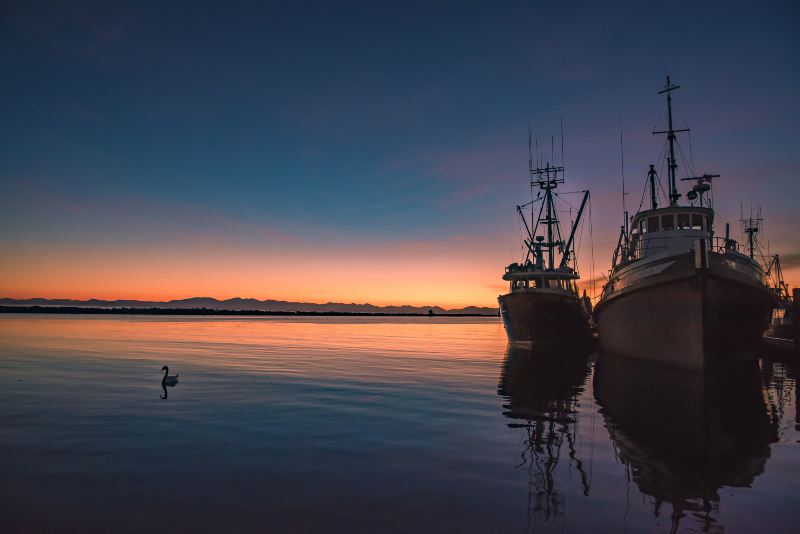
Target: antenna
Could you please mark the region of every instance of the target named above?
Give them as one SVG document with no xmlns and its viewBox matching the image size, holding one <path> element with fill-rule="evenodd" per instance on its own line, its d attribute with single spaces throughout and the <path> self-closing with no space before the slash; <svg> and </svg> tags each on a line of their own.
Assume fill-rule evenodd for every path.
<svg viewBox="0 0 800 534">
<path fill-rule="evenodd" d="M 622 114 L 620 110 L 619 114 L 620 136 L 620 162 L 621 168 L 622 190 L 622 202 L 625 233 L 627 237 L 629 228 L 628 227 L 628 212 L 626 206 L 626 198 L 624 168 L 624 155 Z"/>
<path fill-rule="evenodd" d="M 756 234 L 760 232 L 762 227 L 763 219 L 761 215 L 760 205 L 756 217 L 753 218 L 752 205 L 750 209 L 750 218 L 745 219 L 743 215 L 743 210 L 740 203 L 740 209 L 741 217 L 740 221 L 742 228 L 742 232 L 747 234 L 748 238 L 748 250 L 750 258 L 754 260 L 754 253 L 757 245 Z"/>
<path fill-rule="evenodd" d="M 561 166 L 565 168 L 564 147 L 564 133 L 563 118 L 563 114 L 561 114 L 560 119 L 561 146 Z M 561 175 L 565 177 L 565 172 L 564 171 Z"/>
<path fill-rule="evenodd" d="M 667 134 L 669 145 L 668 169 L 670 192 L 669 197 L 670 205 L 675 206 L 681 195 L 677 191 L 675 172 L 677 165 L 675 154 L 674 143 L 676 139 L 676 133 L 681 132 L 688 132 L 689 128 L 674 130 L 673 125 L 672 108 L 671 91 L 678 89 L 681 86 L 672 84 L 669 75 L 667 75 L 665 87 L 657 94 L 667 94 L 668 120 L 668 129 L 664 131 L 654 131 L 653 134 Z"/>
<path fill-rule="evenodd" d="M 532 135 L 531 130 L 530 123 L 528 120 L 528 141 L 529 163 L 529 172 L 533 169 L 532 156 L 532 149 L 531 145 L 532 141 Z"/>
</svg>

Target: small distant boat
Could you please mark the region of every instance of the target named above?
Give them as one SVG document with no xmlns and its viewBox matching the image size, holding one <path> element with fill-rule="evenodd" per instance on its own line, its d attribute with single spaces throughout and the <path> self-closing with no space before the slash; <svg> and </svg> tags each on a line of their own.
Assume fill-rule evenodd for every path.
<svg viewBox="0 0 800 534">
<path fill-rule="evenodd" d="M 563 240 L 554 191 L 563 182 L 564 167 L 547 164 L 543 167 L 534 168 L 530 159 L 529 164 L 532 190 L 538 190 L 537 199 L 516 208 L 526 230 L 524 242 L 526 253 L 522 263 L 512 263 L 506 268 L 503 278 L 509 285 L 509 292 L 498 297 L 501 315 L 509 343 L 571 344 L 590 341 L 591 337 L 589 322 L 592 307 L 588 298 L 579 294 L 577 284 L 579 277 L 575 256 L 575 236 L 589 196 L 589 191 L 584 191 L 581 203 L 567 240 Z M 530 226 L 522 209 L 530 206 Z"/>
<path fill-rule="evenodd" d="M 665 165 L 668 175 L 668 195 L 665 205 L 659 206 L 656 165 L 650 165 L 645 193 L 649 187 L 649 205 L 639 211 L 622 226 L 609 277 L 593 313 L 602 351 L 701 371 L 713 363 L 732 363 L 754 358 L 754 354 L 740 349 L 755 348 L 760 341 L 775 301 L 762 267 L 754 256 L 754 241 L 760 226 L 760 217 L 743 220 L 743 229 L 748 235 L 749 245 L 744 254 L 730 237 L 728 224 L 724 238 L 716 237 L 711 184 L 718 175 L 706 174 L 681 179 L 695 182 L 682 205 L 676 183 L 676 134 L 689 129 L 676 129 L 673 125 L 671 92 L 679 88 L 667 76 L 666 85 L 658 94 L 667 94 L 668 125 L 666 130 L 653 133 L 667 135 L 666 160 Z"/>
</svg>

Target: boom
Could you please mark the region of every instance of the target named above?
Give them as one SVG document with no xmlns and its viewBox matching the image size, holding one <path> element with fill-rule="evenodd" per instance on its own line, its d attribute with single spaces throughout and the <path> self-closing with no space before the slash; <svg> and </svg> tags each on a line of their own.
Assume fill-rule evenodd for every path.
<svg viewBox="0 0 800 534">
<path fill-rule="evenodd" d="M 579 209 L 576 219 L 575 223 L 572 228 L 569 238 L 567 242 L 564 254 L 562 255 L 562 259 L 559 268 L 565 267 L 569 257 L 569 251 L 574 239 L 575 233 L 577 229 L 583 212 L 587 201 L 589 197 L 589 192 L 588 190 L 584 192 L 584 196 Z"/>
</svg>

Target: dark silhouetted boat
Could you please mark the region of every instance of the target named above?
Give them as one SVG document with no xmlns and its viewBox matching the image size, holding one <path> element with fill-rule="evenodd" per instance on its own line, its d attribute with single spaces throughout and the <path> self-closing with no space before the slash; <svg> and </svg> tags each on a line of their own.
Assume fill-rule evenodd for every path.
<svg viewBox="0 0 800 534">
<path fill-rule="evenodd" d="M 516 208 L 527 232 L 524 241 L 526 252 L 523 263 L 513 263 L 506 268 L 503 278 L 510 286 L 510 292 L 498 297 L 501 315 L 509 341 L 513 343 L 535 343 L 558 344 L 586 342 L 592 338 L 589 323 L 591 306 L 588 298 L 581 298 L 578 292 L 577 281 L 580 277 L 577 271 L 574 248 L 576 231 L 579 227 L 589 195 L 589 191 L 584 191 L 582 200 L 568 237 L 565 242 L 561 229 L 554 191 L 563 181 L 564 166 L 547 165 L 534 169 L 531 160 L 529 164 L 532 190 L 538 190 L 536 199 Z M 530 206 L 530 226 L 523 211 Z"/>
<path fill-rule="evenodd" d="M 794 289 L 794 298 L 783 278 L 779 255 L 774 255 L 767 266 L 766 272 L 772 284 L 772 288 L 776 297 L 776 304 L 772 311 L 772 315 L 768 330 L 764 333 L 765 339 L 771 344 L 776 344 L 782 348 L 800 348 L 800 328 L 798 328 L 797 317 L 800 306 L 798 302 L 798 288 Z"/>
<path fill-rule="evenodd" d="M 757 228 L 751 225 L 745 229 L 750 239 L 750 254 L 741 253 L 737 243 L 730 238 L 727 224 L 725 239 L 715 238 L 711 183 L 718 175 L 706 174 L 681 178 L 695 183 L 682 205 L 676 183 L 676 134 L 689 129 L 674 129 L 671 92 L 679 88 L 667 78 L 666 86 L 659 94 L 667 94 L 668 125 L 666 130 L 653 133 L 667 135 L 665 164 L 669 180 L 666 206 L 658 206 L 658 175 L 654 164 L 648 172 L 649 208 L 637 212 L 621 229 L 609 279 L 594 310 L 601 350 L 697 370 L 703 370 L 717 354 L 731 361 L 752 358 L 754 353 L 739 350 L 759 344 L 775 300 L 760 264 L 753 258 L 752 245 Z"/>
</svg>

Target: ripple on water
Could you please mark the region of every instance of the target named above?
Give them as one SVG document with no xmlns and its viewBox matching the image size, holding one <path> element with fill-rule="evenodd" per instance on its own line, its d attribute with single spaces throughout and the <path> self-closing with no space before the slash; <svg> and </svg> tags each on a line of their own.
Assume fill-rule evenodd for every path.
<svg viewBox="0 0 800 534">
<path fill-rule="evenodd" d="M 0 502 L 4 503 L 0 530 L 30 530 L 142 530 L 165 521 L 184 531 L 253 530 L 456 530 L 460 531 L 559 530 L 671 530 L 784 530 L 796 520 L 798 453 L 796 367 L 765 359 L 731 385 L 712 387 L 658 371 L 648 372 L 609 357 L 557 351 L 507 348 L 501 322 L 495 318 L 248 318 L 55 316 L 0 315 Z M 162 389 L 159 370 L 164 363 L 181 376 L 177 387 Z"/>
</svg>

